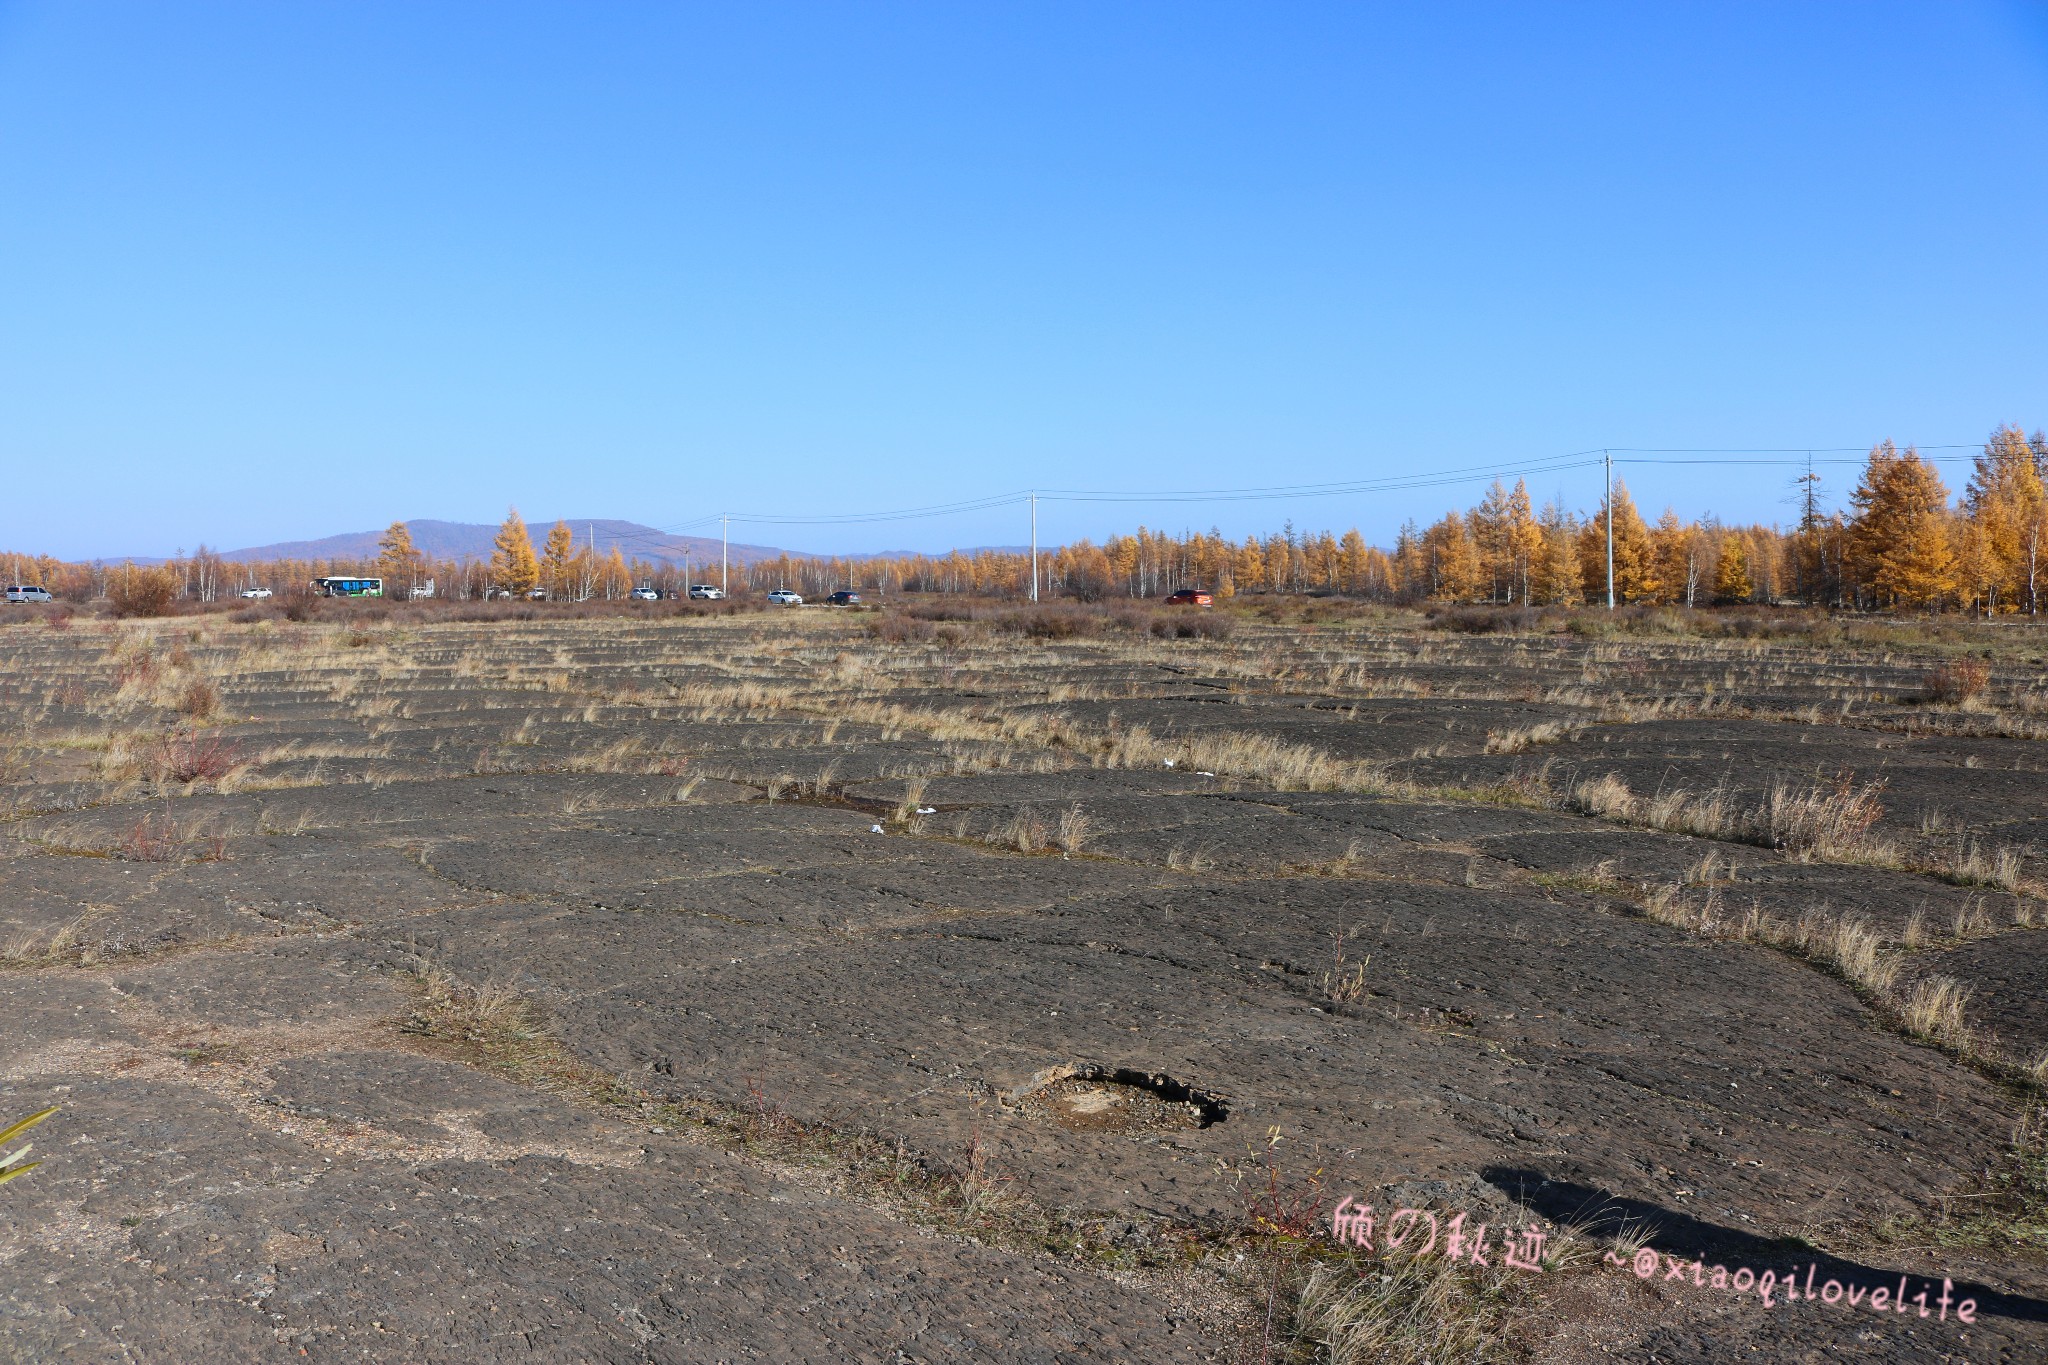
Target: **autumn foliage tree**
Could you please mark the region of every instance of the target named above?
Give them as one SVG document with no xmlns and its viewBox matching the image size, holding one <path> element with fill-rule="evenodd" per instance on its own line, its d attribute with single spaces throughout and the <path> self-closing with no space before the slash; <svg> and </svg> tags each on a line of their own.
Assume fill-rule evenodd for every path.
<svg viewBox="0 0 2048 1365">
<path fill-rule="evenodd" d="M 1958 583 L 1956 545 L 1949 514 L 1947 490 L 1937 471 L 1912 448 L 1900 453 L 1888 440 L 1873 450 L 1852 500 L 1857 512 L 1851 538 L 1854 574 L 1877 606 L 1933 607 L 1942 605 L 1956 594 Z"/>
<path fill-rule="evenodd" d="M 1536 561 L 1542 547 L 1542 532 L 1535 519 L 1525 482 L 1519 479 L 1511 491 L 1495 480 L 1477 508 L 1467 515 L 1476 558 L 1476 573 L 1489 601 L 1503 603 L 1530 602 Z"/>
<path fill-rule="evenodd" d="M 1989 613 L 2038 612 L 2048 573 L 2048 436 L 2001 425 L 1986 442 L 1957 504 L 1930 460 L 1886 442 L 1872 450 L 1847 507 L 1831 508 L 1812 469 L 1793 481 L 1800 510 L 1792 527 L 1685 519 L 1673 508 L 1647 527 L 1623 482 L 1613 485 L 1614 583 L 1621 604 L 1796 603 L 1832 609 L 1966 609 Z M 1469 510 L 1453 510 L 1426 528 L 1409 519 L 1388 554 L 1358 533 L 1283 529 L 1233 542 L 1216 529 L 1177 535 L 1140 526 L 1130 534 L 1042 549 L 1037 580 L 1044 595 L 1073 599 L 1156 598 L 1186 587 L 1208 588 L 1221 599 L 1256 594 L 1338 593 L 1384 601 L 1436 600 L 1568 607 L 1607 600 L 1607 509 L 1585 517 L 1554 503 L 1533 514 L 1525 485 L 1493 481 Z M 377 556 L 290 559 L 234 568 L 236 581 L 289 584 L 328 574 L 378 573 L 400 583 L 435 574 L 445 597 L 461 601 L 491 591 L 523 595 L 542 583 L 554 597 L 623 597 L 634 582 L 651 581 L 673 590 L 685 571 L 673 561 L 645 561 L 575 543 L 568 524 L 555 524 L 540 557 L 517 510 L 510 510 L 487 559 L 435 560 L 419 555 L 404 522 L 394 522 L 377 545 Z M 736 583 L 754 591 L 791 586 L 811 596 L 840 588 L 1018 597 L 1031 590 L 1031 559 L 1013 549 L 869 558 L 791 555 L 734 567 Z M 207 601 L 231 576 L 216 554 L 202 550 L 156 570 L 78 563 L 0 549 L 0 578 L 41 583 L 68 601 L 87 602 L 104 595 L 121 614 L 167 611 L 182 596 Z"/>
<path fill-rule="evenodd" d="M 417 549 L 410 535 L 409 529 L 403 521 L 393 521 L 379 542 L 377 566 L 380 576 L 386 580 L 388 587 L 403 584 L 409 593 L 417 587 L 423 564 L 423 557 Z"/>
<path fill-rule="evenodd" d="M 1616 599 L 1622 604 L 1649 600 L 1657 585 L 1650 534 L 1622 481 L 1617 480 L 1613 487 L 1613 568 Z M 1608 593 L 1607 562 L 1607 526 L 1609 510 L 1604 500 L 1600 511 L 1582 526 L 1578 543 L 1582 591 L 1587 601 L 1606 602 Z"/>
<path fill-rule="evenodd" d="M 491 564 L 491 578 L 495 587 L 515 597 L 524 597 L 538 584 L 539 566 L 527 528 L 516 509 L 512 507 L 494 540 Z"/>
<path fill-rule="evenodd" d="M 573 550 L 573 534 L 566 523 L 558 520 L 547 536 L 542 552 L 541 569 L 541 580 L 550 598 L 559 599 L 573 595 L 571 587 L 571 569 Z"/>
<path fill-rule="evenodd" d="M 596 571 L 593 595 L 609 600 L 621 600 L 630 594 L 632 582 L 629 570 L 620 548 L 615 545 L 607 558 L 600 562 Z"/>
<path fill-rule="evenodd" d="M 1971 535 L 1966 545 L 1970 585 L 1986 610 L 2038 612 L 2044 552 L 2048 552 L 2048 495 L 2044 495 L 2041 453 L 2016 426 L 2005 426 L 1995 431 L 1978 458 L 1962 503 Z"/>
<path fill-rule="evenodd" d="M 1732 604 L 1748 601 L 1754 590 L 1748 571 L 1748 556 L 1742 537 L 1733 535 L 1723 537 L 1715 572 L 1714 595 L 1719 602 Z"/>
</svg>

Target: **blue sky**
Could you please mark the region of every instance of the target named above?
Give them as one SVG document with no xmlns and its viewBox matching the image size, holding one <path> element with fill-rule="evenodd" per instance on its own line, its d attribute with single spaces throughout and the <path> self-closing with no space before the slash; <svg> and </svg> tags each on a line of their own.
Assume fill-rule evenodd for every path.
<svg viewBox="0 0 2048 1365">
<path fill-rule="evenodd" d="M 722 510 L 817 514 L 917 506 L 1027 486 L 1152 489 L 1310 483 L 1515 461 L 1604 446 L 1741 447 L 1976 441 L 2000 421 L 2048 422 L 2048 10 L 2038 4 L 1649 5 L 763 4 L 66 3 L 0 3 L 0 433 L 9 466 L 0 547 L 87 556 L 250 544 L 379 526 L 397 517 L 618 516 L 667 527 Z M 1286 502 L 1046 506 L 1047 540 L 1152 526 L 1358 526 L 1377 542 L 1478 492 L 1452 488 Z M 857 527 L 746 527 L 735 538 L 826 550 L 1020 542 L 1020 510 Z M 1661 467 L 1625 471 L 1641 502 L 1746 519 L 1783 517 L 1784 470 Z M 1590 506 L 1598 472 L 1572 471 L 1535 485 Z"/>
</svg>

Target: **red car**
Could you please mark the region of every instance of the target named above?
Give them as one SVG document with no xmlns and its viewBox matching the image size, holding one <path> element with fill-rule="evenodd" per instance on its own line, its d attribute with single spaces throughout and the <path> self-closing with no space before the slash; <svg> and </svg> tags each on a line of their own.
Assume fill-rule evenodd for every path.
<svg viewBox="0 0 2048 1365">
<path fill-rule="evenodd" d="M 1165 599 L 1167 605 L 1176 605 L 1206 607 L 1211 607 L 1215 604 L 1211 593 L 1194 589 L 1184 589 L 1174 593 Z"/>
</svg>

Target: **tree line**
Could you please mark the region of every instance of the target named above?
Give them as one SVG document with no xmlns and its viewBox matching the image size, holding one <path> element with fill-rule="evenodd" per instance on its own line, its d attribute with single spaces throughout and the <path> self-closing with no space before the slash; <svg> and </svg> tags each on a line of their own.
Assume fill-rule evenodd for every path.
<svg viewBox="0 0 2048 1365">
<path fill-rule="evenodd" d="M 1175 534 L 1144 528 L 1097 543 L 1087 539 L 1041 551 L 1036 571 L 1039 596 L 1080 600 L 1154 597 L 1196 587 L 1220 596 L 1327 593 L 1381 601 L 1574 606 L 1608 601 L 1610 522 L 1615 601 L 1687 605 L 1790 603 L 1842 609 L 1949 609 L 2037 614 L 2048 585 L 2048 437 L 2006 425 L 1987 440 L 1958 499 L 1930 460 L 1886 441 L 1872 450 L 1844 507 L 1828 509 L 1817 476 L 1799 477 L 1799 516 L 1788 526 L 1683 520 L 1673 508 L 1646 522 L 1624 481 L 1588 515 L 1533 503 L 1524 483 L 1493 483 L 1476 505 L 1422 526 L 1410 519 L 1390 550 L 1369 545 L 1360 533 L 1279 531 L 1234 541 L 1216 530 Z M 296 587 L 328 574 L 374 574 L 386 580 L 388 594 L 470 599 L 542 592 L 554 600 L 619 600 L 641 585 L 676 594 L 686 586 L 683 566 L 578 542 L 567 523 L 555 523 L 538 544 L 515 508 L 500 527 L 488 559 L 436 559 L 418 551 L 404 522 L 392 522 L 371 558 L 231 564 L 204 548 L 155 570 L 0 553 L 0 572 L 78 602 L 119 593 L 141 572 L 158 573 L 173 597 L 212 601 L 253 583 Z M 1021 598 L 1032 588 L 1032 557 L 1009 549 L 944 554 L 848 557 L 788 555 L 730 565 L 726 580 L 736 596 L 787 587 L 813 598 L 841 587 L 881 594 L 930 593 Z M 699 581 L 719 581 L 713 567 L 688 570 Z"/>
</svg>

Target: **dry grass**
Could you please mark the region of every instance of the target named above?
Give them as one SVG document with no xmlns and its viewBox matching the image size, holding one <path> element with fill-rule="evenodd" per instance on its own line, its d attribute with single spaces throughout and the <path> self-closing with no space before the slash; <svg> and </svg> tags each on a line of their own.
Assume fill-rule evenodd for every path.
<svg viewBox="0 0 2048 1365">
<path fill-rule="evenodd" d="M 428 964 L 414 973 L 410 982 L 415 996 L 414 1011 L 400 1027 L 402 1032 L 454 1044 L 479 1055 L 493 1067 L 515 1071 L 529 1083 L 545 1081 L 568 1065 L 545 1026 L 544 1016 L 508 986 L 466 984 L 444 969 Z"/>
<path fill-rule="evenodd" d="M 1082 851 L 1092 831 L 1093 823 L 1077 802 L 1061 813 L 1052 842 L 1065 853 L 1070 855 Z"/>
<path fill-rule="evenodd" d="M 1859 783 L 1846 771 L 1827 783 L 1801 788 L 1779 779 L 1760 800 L 1744 806 L 1725 784 L 1701 793 L 1673 787 L 1644 798 L 1631 790 L 1616 773 L 1579 781 L 1557 803 L 1565 808 L 1626 824 L 1784 850 L 1800 860 L 1900 866 L 1897 848 L 1873 830 L 1885 811 L 1878 798 L 1885 785 L 1880 781 Z"/>
<path fill-rule="evenodd" d="M 1325 997 L 1334 1005 L 1341 1008 L 1355 1005 L 1370 994 L 1366 982 L 1366 975 L 1371 959 L 1369 954 L 1364 960 L 1347 966 L 1341 959 L 1333 970 L 1325 973 L 1322 982 Z"/>
<path fill-rule="evenodd" d="M 1514 1297 L 1510 1271 L 1474 1271 L 1440 1257 L 1375 1262 L 1363 1269 L 1348 1265 L 1320 1265 L 1310 1271 L 1294 1309 L 1294 1337 L 1330 1365 L 1472 1365 L 1497 1358 L 1502 1351 L 1506 1313 Z"/>
<path fill-rule="evenodd" d="M 108 913 L 105 909 L 90 909 L 44 937 L 31 931 L 20 931 L 0 949 L 0 965 L 18 968 L 36 968 L 68 963 L 77 963 L 94 955 L 93 946 L 97 941 L 97 929 Z"/>
<path fill-rule="evenodd" d="M 1958 835 L 1953 844 L 1945 850 L 1937 848 L 1929 863 L 1929 870 L 1958 885 L 1990 887 L 2016 895 L 2025 895 L 2029 889 L 2024 870 L 2024 855 L 2021 849 L 2005 845 L 1984 848 L 1976 839 Z"/>
<path fill-rule="evenodd" d="M 908 826 L 919 820 L 925 809 L 923 802 L 928 784 L 924 778 L 914 778 L 906 782 L 903 795 L 896 804 L 891 814 L 891 820 L 898 825 Z"/>
<path fill-rule="evenodd" d="M 997 846 L 1009 848 L 1021 853 L 1033 854 L 1045 851 L 1052 837 L 1051 830 L 1042 814 L 1034 808 L 1026 808 L 1016 812 L 989 832 L 983 841 Z"/>
<path fill-rule="evenodd" d="M 192 720 L 201 722 L 212 719 L 221 709 L 221 694 L 216 684 L 208 678 L 196 678 L 187 684 L 178 695 L 176 709 Z"/>
<path fill-rule="evenodd" d="M 2009 1078 L 2027 1070 L 2024 1061 L 1996 1056 L 1968 1025 L 1965 1012 L 1972 989 L 1951 977 L 1937 975 L 1918 978 L 1903 992 L 1898 988 L 1906 960 L 1863 916 L 1836 916 L 1823 909 L 1809 909 L 1793 924 L 1762 912 L 1754 903 L 1740 915 L 1725 911 L 1718 888 L 1701 898 L 1688 897 L 1682 885 L 1644 888 L 1638 901 L 1649 918 L 1700 936 L 1759 944 L 1795 954 L 1828 969 L 1854 985 L 1908 1033 Z M 1956 942 L 1996 931 L 1979 901 L 1971 900 L 1958 910 L 1954 929 Z M 1901 933 L 1896 948 L 1910 950 L 1925 938 L 1924 916 L 1917 912 Z"/>
<path fill-rule="evenodd" d="M 1557 722 L 1541 722 L 1531 726 L 1489 732 L 1483 750 L 1490 754 L 1516 754 L 1537 746 L 1561 742 L 1574 736 L 1583 729 L 1582 725 Z"/>
<path fill-rule="evenodd" d="M 1965 1021 L 1964 1009 L 1972 992 L 1970 988 L 1952 978 L 1944 976 L 1930 976 L 1915 981 L 1899 1007 L 1901 1017 L 1910 1032 L 1931 1042 L 1963 1052 L 1971 1051 L 1972 1037 Z"/>
</svg>

